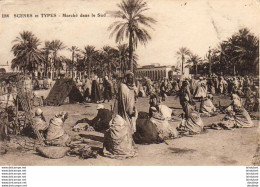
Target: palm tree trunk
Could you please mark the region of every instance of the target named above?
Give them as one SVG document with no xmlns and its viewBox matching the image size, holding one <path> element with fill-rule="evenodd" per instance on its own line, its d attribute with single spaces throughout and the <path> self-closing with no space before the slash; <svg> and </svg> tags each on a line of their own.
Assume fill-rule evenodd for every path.
<svg viewBox="0 0 260 187">
<path fill-rule="evenodd" d="M 129 69 L 132 73 L 133 71 L 133 40 L 132 42 L 133 36 L 133 31 L 130 30 L 129 43 Z"/>
<path fill-rule="evenodd" d="M 184 56 L 182 56 L 182 76 L 184 73 Z"/>
<path fill-rule="evenodd" d="M 198 69 L 198 65 L 196 63 L 195 65 L 195 77 L 197 77 Z"/>
<path fill-rule="evenodd" d="M 90 73 L 91 73 L 90 69 L 91 65 L 92 57 L 89 57 L 88 62 L 88 76 L 90 79 Z"/>
<path fill-rule="evenodd" d="M 46 54 L 45 63 L 44 65 L 46 66 L 44 68 L 45 74 L 47 77 L 48 65 L 48 54 Z"/>
<path fill-rule="evenodd" d="M 120 70 L 119 75 L 122 76 L 123 72 L 123 67 L 124 69 L 123 63 L 122 59 L 121 61 L 120 59 Z"/>
<path fill-rule="evenodd" d="M 74 50 L 72 53 L 72 66 L 71 64 L 72 70 L 72 79 L 74 76 L 73 75 L 74 71 L 73 73 L 74 63 Z"/>
<path fill-rule="evenodd" d="M 85 77 L 86 69 L 86 58 L 84 58 L 84 63 L 83 74 Z"/>
<path fill-rule="evenodd" d="M 108 70 L 107 74 L 109 74 L 111 71 L 111 63 L 109 58 L 108 61 Z"/>
</svg>

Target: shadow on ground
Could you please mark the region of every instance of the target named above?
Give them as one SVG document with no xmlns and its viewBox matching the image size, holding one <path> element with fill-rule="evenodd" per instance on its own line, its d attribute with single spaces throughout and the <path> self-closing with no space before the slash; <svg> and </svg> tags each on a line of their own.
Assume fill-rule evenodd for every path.
<svg viewBox="0 0 260 187">
<path fill-rule="evenodd" d="M 188 148 L 180 149 L 182 148 L 177 148 L 169 147 L 171 148 L 167 148 L 173 152 L 171 153 L 177 154 L 181 154 L 192 153 L 196 151 L 197 150 L 191 149 L 186 149 Z"/>
</svg>

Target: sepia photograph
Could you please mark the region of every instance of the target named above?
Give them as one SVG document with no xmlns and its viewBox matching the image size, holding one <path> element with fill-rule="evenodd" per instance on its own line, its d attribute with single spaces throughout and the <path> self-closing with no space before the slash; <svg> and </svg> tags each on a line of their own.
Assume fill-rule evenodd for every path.
<svg viewBox="0 0 260 187">
<path fill-rule="evenodd" d="M 259 60 L 260 0 L 76 0 L 72 1 L 64 0 L 51 1 L 29 0 L 1 0 L 0 6 L 0 166 L 184 166 L 260 166 L 259 91 Z"/>
</svg>

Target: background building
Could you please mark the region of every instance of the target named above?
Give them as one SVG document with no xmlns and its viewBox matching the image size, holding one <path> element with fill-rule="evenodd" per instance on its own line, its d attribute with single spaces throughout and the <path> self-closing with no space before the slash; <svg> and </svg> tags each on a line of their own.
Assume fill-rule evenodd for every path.
<svg viewBox="0 0 260 187">
<path fill-rule="evenodd" d="M 9 72 L 13 72 L 13 71 L 9 65 L 7 64 L 3 64 L 5 65 L 0 65 L 0 73 Z"/>
<path fill-rule="evenodd" d="M 150 65 L 146 65 L 139 68 L 137 68 L 136 75 L 137 78 L 141 78 L 146 77 L 150 78 L 152 80 L 161 80 L 165 78 L 168 79 L 170 79 L 177 76 L 181 76 L 181 71 L 174 66 L 160 66 L 160 64 L 154 64 Z M 190 76 L 189 72 L 189 68 L 184 68 L 184 77 L 188 77 Z"/>
</svg>

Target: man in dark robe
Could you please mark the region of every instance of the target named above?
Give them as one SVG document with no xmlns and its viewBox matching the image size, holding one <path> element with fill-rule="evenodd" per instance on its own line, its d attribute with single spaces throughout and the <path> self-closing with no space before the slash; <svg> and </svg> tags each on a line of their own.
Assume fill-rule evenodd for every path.
<svg viewBox="0 0 260 187">
<path fill-rule="evenodd" d="M 110 110 L 103 108 L 105 107 L 101 104 L 98 104 L 97 108 L 98 112 L 97 116 L 91 120 L 90 120 L 86 118 L 82 119 L 77 121 L 76 124 L 83 123 L 87 123 L 95 129 L 95 131 L 100 132 L 105 132 L 109 127 L 109 122 L 111 121 L 112 117 L 112 112 Z"/>
<path fill-rule="evenodd" d="M 96 103 L 97 103 L 101 100 L 100 89 L 98 81 L 98 77 L 96 75 L 93 81 L 92 80 L 91 95 L 91 102 Z"/>
<path fill-rule="evenodd" d="M 112 83 L 109 79 L 108 81 L 108 77 L 106 75 L 103 83 L 104 91 L 104 99 L 103 103 L 104 102 L 107 100 L 108 100 L 108 103 L 112 98 Z"/>
<path fill-rule="evenodd" d="M 190 92 L 189 85 L 190 84 L 186 81 L 184 81 L 180 90 L 179 96 L 180 98 L 180 103 L 184 112 L 186 111 L 186 106 L 189 102 L 190 104 L 193 103 L 192 96 Z"/>
<path fill-rule="evenodd" d="M 160 88 L 160 92 L 162 99 L 162 101 L 166 101 L 165 100 L 167 96 L 167 85 L 166 80 L 164 80 L 161 85 Z"/>
</svg>

